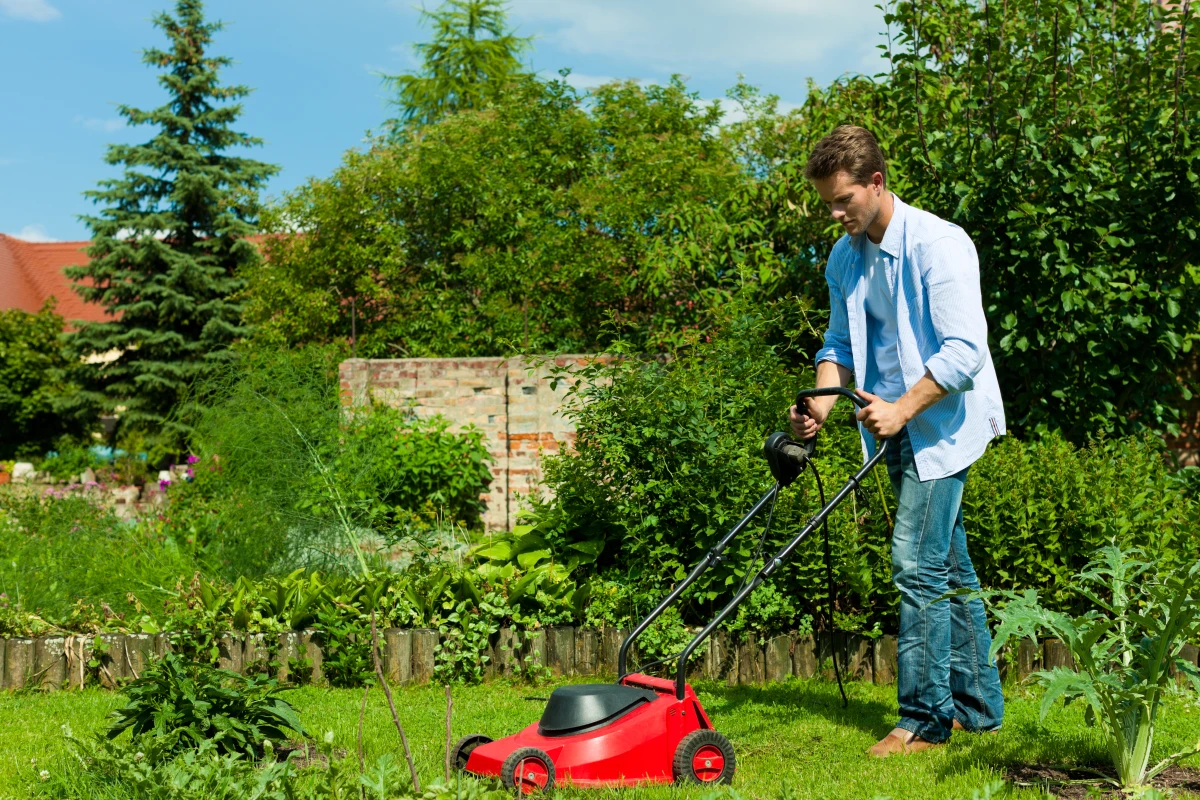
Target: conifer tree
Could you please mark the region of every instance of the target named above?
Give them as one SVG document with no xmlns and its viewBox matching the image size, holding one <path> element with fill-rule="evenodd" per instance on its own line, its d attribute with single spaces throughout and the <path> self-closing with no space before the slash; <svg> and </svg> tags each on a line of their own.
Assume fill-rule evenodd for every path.
<svg viewBox="0 0 1200 800">
<path fill-rule="evenodd" d="M 167 103 L 149 112 L 123 105 L 117 110 L 131 125 L 157 128 L 146 144 L 109 146 L 105 161 L 123 167 L 123 177 L 101 181 L 98 189 L 84 193 L 104 209 L 83 219 L 93 232 L 89 264 L 68 271 L 83 299 L 103 304 L 111 320 L 83 325 L 67 339 L 72 356 L 94 362 L 80 365 L 81 401 L 121 412 L 121 426 L 145 429 L 172 441 L 184 431 L 166 416 L 190 384 L 232 356 L 228 346 L 244 334 L 237 294 L 243 284 L 239 275 L 258 261 L 258 252 L 246 238 L 255 232 L 258 191 L 279 167 L 229 153 L 231 149 L 262 145 L 260 140 L 230 128 L 243 111 L 239 100 L 251 92 L 246 86 L 222 86 L 218 74 L 232 60 L 206 54 L 214 34 L 223 28 L 222 22 L 205 22 L 202 0 L 177 0 L 174 16 L 163 11 L 152 20 L 169 38 L 169 49 L 147 48 L 142 61 L 163 71 L 158 80 L 170 96 Z"/>
<path fill-rule="evenodd" d="M 424 125 L 461 110 L 481 107 L 497 96 L 511 80 L 523 74 L 519 56 L 532 44 L 530 38 L 516 36 L 508 29 L 505 3 L 500 0 L 446 0 L 435 12 L 422 11 L 422 17 L 434 30 L 433 41 L 415 45 L 414 49 L 422 62 L 421 73 L 385 77 L 398 93 L 394 103 L 401 111 L 401 121 L 391 121 L 397 129 L 404 123 Z"/>
</svg>

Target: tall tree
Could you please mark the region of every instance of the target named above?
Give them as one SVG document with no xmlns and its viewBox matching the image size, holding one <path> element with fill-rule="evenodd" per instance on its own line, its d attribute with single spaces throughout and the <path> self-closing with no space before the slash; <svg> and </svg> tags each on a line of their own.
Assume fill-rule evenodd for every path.
<svg viewBox="0 0 1200 800">
<path fill-rule="evenodd" d="M 384 77 L 397 93 L 394 103 L 400 110 L 400 120 L 392 122 L 398 130 L 405 124 L 427 124 L 459 110 L 481 107 L 496 97 L 512 79 L 522 74 L 521 53 L 530 47 L 531 39 L 515 36 L 507 26 L 506 6 L 501 0 L 446 0 L 435 12 L 422 11 L 422 19 L 430 24 L 434 31 L 433 41 L 414 45 L 414 49 L 423 63 L 419 73 Z"/>
<path fill-rule="evenodd" d="M 93 233 L 89 264 L 68 271 L 81 297 L 104 305 L 112 320 L 84 325 L 69 337 L 69 350 L 75 358 L 95 357 L 79 367 L 83 398 L 122 413 L 122 425 L 161 431 L 169 440 L 183 431 L 166 417 L 188 385 L 230 357 L 229 344 L 245 333 L 236 296 L 243 284 L 237 275 L 259 259 L 255 246 L 245 239 L 256 230 L 257 192 L 279 167 L 228 153 L 232 149 L 261 145 L 261 140 L 230 129 L 243 110 L 239 100 L 251 92 L 246 86 L 222 86 L 217 73 L 232 60 L 205 55 L 214 34 L 224 27 L 220 22 L 205 22 L 201 0 L 177 0 L 174 17 L 164 11 L 152 23 L 168 35 L 170 49 L 145 49 L 142 61 L 163 71 L 158 80 L 170 96 L 167 103 L 150 112 L 122 105 L 118 111 L 132 125 L 156 126 L 155 136 L 142 145 L 110 145 L 105 161 L 125 168 L 122 177 L 103 181 L 86 195 L 105 208 L 96 216 L 83 217 Z"/>
</svg>

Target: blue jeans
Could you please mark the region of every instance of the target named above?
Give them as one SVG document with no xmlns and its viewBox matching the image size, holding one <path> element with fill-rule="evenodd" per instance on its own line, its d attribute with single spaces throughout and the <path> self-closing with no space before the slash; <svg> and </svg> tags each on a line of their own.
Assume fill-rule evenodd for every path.
<svg viewBox="0 0 1200 800">
<path fill-rule="evenodd" d="M 900 626 L 898 646 L 898 693 L 901 719 L 897 725 L 933 743 L 948 740 L 954 719 L 970 730 L 994 730 L 1002 726 L 1004 703 L 997 666 L 987 659 L 991 641 L 983 603 L 979 598 L 966 603 L 960 598 L 933 604 L 946 591 L 962 587 L 976 589 L 980 586 L 968 554 L 962 511 L 962 499 L 967 469 L 947 478 L 921 482 L 918 477 L 907 429 L 891 439 L 885 461 L 898 503 L 892 545 L 893 578 L 900 593 Z"/>
</svg>

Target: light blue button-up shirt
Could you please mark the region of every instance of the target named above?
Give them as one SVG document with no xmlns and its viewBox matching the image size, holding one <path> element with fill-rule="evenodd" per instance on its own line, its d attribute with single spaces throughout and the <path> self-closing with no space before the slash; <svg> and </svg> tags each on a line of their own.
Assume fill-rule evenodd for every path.
<svg viewBox="0 0 1200 800">
<path fill-rule="evenodd" d="M 897 311 L 897 347 L 906 393 L 927 373 L 950 394 L 907 423 L 917 471 L 921 481 L 952 476 L 977 460 L 992 439 L 1006 432 L 1002 400 L 987 341 L 987 325 L 982 306 L 977 253 L 971 239 L 961 228 L 894 198 L 894 212 L 880 247 L 885 256 L 888 283 Z M 865 300 L 868 289 L 865 272 L 862 236 L 844 236 L 833 246 L 826 269 L 831 308 L 828 328 L 816 362 L 831 361 L 853 370 L 856 386 L 868 386 L 873 373 Z M 874 439 L 860 426 L 865 458 L 874 453 Z"/>
</svg>

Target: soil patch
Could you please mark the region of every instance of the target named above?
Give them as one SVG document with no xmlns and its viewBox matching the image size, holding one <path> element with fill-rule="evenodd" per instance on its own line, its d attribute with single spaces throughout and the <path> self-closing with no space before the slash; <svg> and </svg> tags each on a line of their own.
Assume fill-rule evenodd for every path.
<svg viewBox="0 0 1200 800">
<path fill-rule="evenodd" d="M 1046 791 L 1065 800 L 1092 800 L 1096 798 L 1124 798 L 1123 794 L 1112 784 L 1105 781 L 1104 777 L 1116 777 L 1110 766 L 1078 767 L 1038 765 L 1017 765 L 1007 769 L 1005 778 L 1013 783 L 1043 787 Z M 1152 782 L 1153 786 L 1161 790 L 1175 790 L 1200 794 L 1200 768 L 1193 767 L 1173 766 L 1160 773 Z"/>
</svg>

